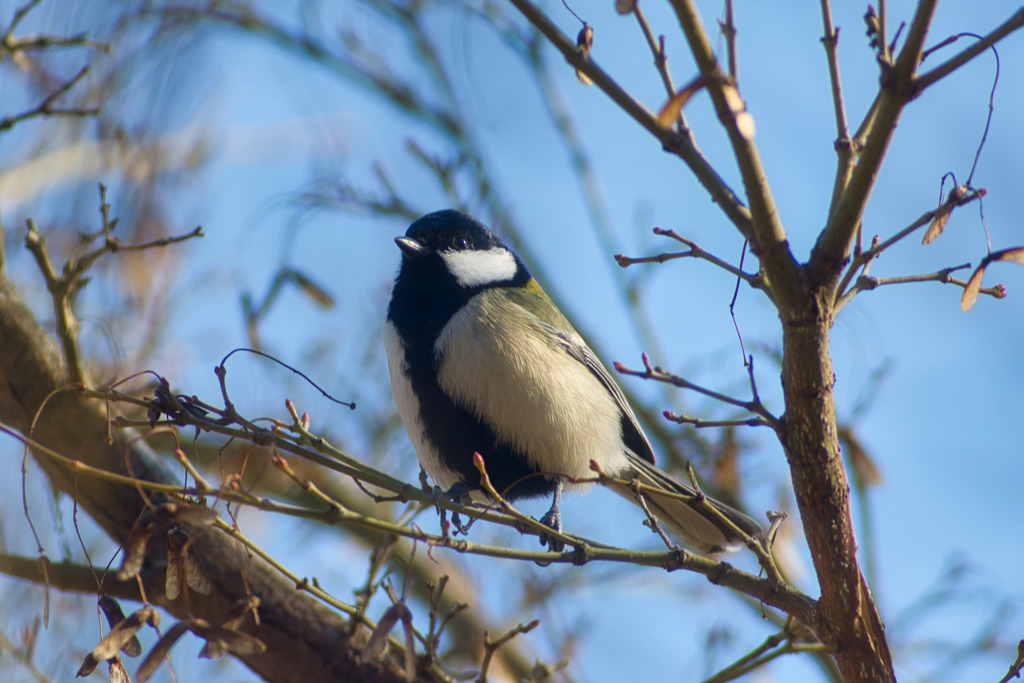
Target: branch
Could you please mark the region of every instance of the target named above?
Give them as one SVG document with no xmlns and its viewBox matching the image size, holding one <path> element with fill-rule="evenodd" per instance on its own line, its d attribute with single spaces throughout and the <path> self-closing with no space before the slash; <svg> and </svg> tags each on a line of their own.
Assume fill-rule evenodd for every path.
<svg viewBox="0 0 1024 683">
<path fill-rule="evenodd" d="M 576 536 L 564 534 L 564 540 L 575 547 L 573 552 L 557 553 L 480 545 L 442 535 L 425 533 L 417 527 L 399 524 L 352 511 L 318 491 L 317 496 L 329 505 L 326 510 L 310 510 L 252 496 L 241 490 L 223 488 L 213 495 L 224 500 L 303 518 L 319 519 L 332 524 L 351 524 L 368 527 L 421 542 L 433 547 L 447 547 L 460 552 L 532 562 L 579 564 L 601 561 L 661 567 L 669 570 L 684 569 L 705 575 L 713 582 L 743 593 L 776 607 L 810 625 L 815 623 L 814 602 L 778 580 L 762 579 L 734 569 L 725 563 L 687 553 L 683 557 L 676 551 L 665 552 L 635 551 L 610 547 Z M 199 426 L 240 439 L 256 439 L 260 444 L 272 443 L 306 458 L 395 492 L 405 499 L 415 499 L 431 506 L 435 501 L 431 494 L 362 465 L 358 472 L 343 463 L 326 458 L 285 438 L 280 430 L 255 436 L 203 418 L 194 411 L 183 411 L 178 417 L 179 424 Z M 189 491 L 178 486 L 141 480 L 134 476 L 105 471 L 68 458 L 36 441 L 0 428 L 30 445 L 38 456 L 79 479 L 97 478 L 110 484 L 145 489 L 174 496 L 211 495 L 207 489 Z M 463 506 L 441 501 L 446 508 L 499 522 L 520 529 L 524 520 L 472 506 Z M 106 392 L 107 400 L 124 399 L 115 392 Z M 300 479 L 294 479 L 306 490 L 310 490 Z M 271 558 L 265 556 L 265 561 L 275 564 Z"/>
<path fill-rule="evenodd" d="M 1012 680 L 1020 678 L 1022 669 L 1024 669 L 1024 640 L 1018 641 L 1016 658 L 1009 668 L 1007 674 L 998 683 L 1007 683 Z"/>
<path fill-rule="evenodd" d="M 725 7 L 725 12 L 726 16 L 725 20 L 718 20 L 719 27 L 726 41 L 729 70 L 729 76 L 733 83 L 738 83 L 738 64 L 736 46 L 737 29 L 734 21 L 733 0 L 726 0 Z"/>
<path fill-rule="evenodd" d="M 971 268 L 970 262 L 958 266 L 948 267 L 932 273 L 884 278 L 860 276 L 855 284 L 837 303 L 835 309 L 838 311 L 860 292 L 872 290 L 880 286 L 899 284 L 927 282 L 939 282 L 945 284 L 952 284 L 965 289 L 968 283 L 966 281 L 951 277 L 951 273 L 959 270 Z M 979 292 L 998 299 L 1005 298 L 1006 294 L 1005 286 L 997 285 L 993 287 L 980 289 Z"/>
<path fill-rule="evenodd" d="M 693 383 L 677 375 L 664 371 L 661 367 L 651 365 L 646 354 L 643 355 L 644 370 L 640 371 L 631 369 L 620 363 L 614 363 L 615 370 L 621 373 L 646 379 L 651 379 L 694 391 L 726 404 L 732 405 L 760 416 L 766 426 L 770 426 L 777 432 L 782 428 L 778 418 L 768 411 L 761 402 L 756 393 L 756 387 L 753 391 L 754 399 L 747 401 L 731 397 Z"/>
<path fill-rule="evenodd" d="M 823 29 L 825 35 L 821 40 L 825 48 L 828 65 L 837 135 L 835 145 L 837 156 L 837 168 L 829 210 L 830 216 L 843 189 L 846 185 L 853 168 L 853 162 L 857 152 L 849 135 L 849 129 L 842 90 L 840 71 L 838 61 L 838 53 L 839 29 L 833 26 L 830 4 L 830 0 L 821 0 Z"/>
<path fill-rule="evenodd" d="M 77 338 L 79 326 L 73 304 L 77 294 L 88 281 L 84 274 L 102 256 L 120 251 L 138 251 L 161 247 L 203 236 L 202 228 L 198 227 L 183 235 L 159 239 L 147 243 L 135 245 L 123 245 L 111 233 L 118 221 L 109 219 L 110 205 L 106 203 L 106 188 L 100 183 L 99 188 L 103 224 L 101 231 L 85 238 L 86 243 L 103 236 L 103 243 L 95 249 L 80 256 L 69 258 L 62 268 L 62 274 L 58 276 L 46 250 L 46 239 L 38 232 L 32 218 L 27 220 L 28 231 L 25 240 L 26 247 L 33 256 L 50 292 L 57 326 L 57 334 L 63 348 L 66 367 L 71 383 L 86 384 Z"/>
<path fill-rule="evenodd" d="M 487 632 L 484 633 L 485 643 L 485 652 L 478 678 L 476 679 L 477 683 L 486 683 L 487 679 L 487 673 L 494 655 L 499 649 L 517 635 L 530 632 L 540 624 L 540 619 L 532 621 L 525 625 L 519 624 L 494 641 L 491 641 Z"/>
<path fill-rule="evenodd" d="M 654 234 L 669 237 L 689 247 L 689 251 L 663 253 L 647 257 L 630 257 L 620 254 L 614 256 L 617 263 L 623 268 L 640 263 L 661 263 L 680 258 L 697 258 L 711 263 L 744 281 L 753 288 L 763 291 L 771 298 L 772 292 L 767 287 L 762 277 L 758 274 L 748 273 L 726 261 L 706 251 L 697 243 L 681 235 L 674 230 L 655 227 Z"/>
<path fill-rule="evenodd" d="M 60 86 L 34 108 L 13 116 L 7 116 L 0 120 L 0 133 L 7 131 L 19 123 L 35 117 L 46 116 L 80 117 L 93 116 L 99 114 L 99 108 L 71 108 L 63 109 L 55 107 L 54 103 L 58 98 L 69 90 L 88 73 L 89 67 L 85 66 L 73 77 Z"/>
<path fill-rule="evenodd" d="M 799 267 L 790 249 L 754 139 L 754 122 L 734 82 L 721 71 L 710 45 L 696 8 L 691 0 L 672 0 L 671 4 L 686 37 L 716 110 L 720 122 L 727 132 L 743 181 L 750 206 L 751 230 L 743 233 L 767 274 L 774 293 L 774 300 L 784 319 L 799 307 L 800 278 Z"/>
<path fill-rule="evenodd" d="M 759 416 L 754 418 L 730 420 L 706 420 L 699 418 L 682 415 L 667 410 L 663 412 L 663 416 L 667 419 L 678 424 L 687 424 L 699 429 L 702 428 L 716 428 L 750 426 L 764 426 L 775 427 L 772 423 L 765 418 Z"/>
<path fill-rule="evenodd" d="M 655 115 L 635 99 L 591 59 L 582 57 L 578 51 L 575 42 L 559 30 L 541 9 L 528 0 L 511 0 L 512 4 L 539 30 L 555 48 L 559 50 L 572 66 L 586 75 L 619 107 L 659 141 L 665 150 L 678 156 L 689 166 L 698 180 L 709 193 L 713 201 L 721 206 L 726 215 L 742 234 L 749 236 L 752 230 L 750 212 L 735 193 L 718 174 L 704 156 L 700 153 L 687 133 L 677 132 L 659 125 Z"/>
<path fill-rule="evenodd" d="M 676 95 L 676 88 L 668 66 L 668 59 L 665 50 L 664 36 L 661 36 L 656 40 L 653 32 L 638 2 L 633 2 L 632 11 L 643 34 L 654 59 L 655 66 L 662 80 L 667 96 L 671 98 Z M 681 128 L 687 128 L 681 112 L 679 124 Z"/>
<path fill-rule="evenodd" d="M 994 30 L 955 56 L 944 62 L 934 69 L 919 76 L 916 80 L 917 90 L 921 92 L 964 65 L 1004 38 L 1024 26 L 1024 8 L 1021 8 L 1005 22 Z"/>
<path fill-rule="evenodd" d="M 188 605 L 182 597 L 167 606 L 178 617 L 201 617 L 218 624 L 234 603 L 252 593 L 261 597 L 259 638 L 268 644 L 268 653 L 288 653 L 281 656 L 239 657 L 245 664 L 267 680 L 293 680 L 301 676 L 309 680 L 394 681 L 405 679 L 394 667 L 380 661 L 359 665 L 352 660 L 353 645 L 346 621 L 337 614 L 294 590 L 294 585 L 282 579 L 263 562 L 239 550 L 234 540 L 186 522 L 179 523 L 195 540 L 192 549 L 201 554 L 205 571 L 218 590 L 208 595 L 193 594 Z M 84 400 L 67 388 L 63 365 L 52 338 L 40 327 L 9 281 L 0 277 L 0 412 L 0 422 L 16 427 L 21 438 L 31 434 L 32 443 L 55 453 L 73 453 L 76 463 L 111 473 L 132 477 L 135 482 L 171 483 L 176 479 L 133 432 L 115 431 L 108 442 L 108 417 L 102 403 Z M 96 521 L 117 543 L 125 543 L 141 514 L 147 509 L 136 488 L 96 478 L 77 477 L 78 471 L 34 448 L 35 459 L 53 487 L 74 497 L 79 509 Z"/>
<path fill-rule="evenodd" d="M 522 561 L 581 565 L 593 562 L 610 562 L 662 568 L 669 571 L 682 569 L 702 574 L 714 583 L 741 592 L 780 609 L 809 625 L 814 624 L 814 601 L 781 581 L 763 579 L 734 568 L 727 563 L 688 553 L 682 555 L 676 551 L 637 551 L 612 547 L 569 534 L 559 535 L 576 548 L 573 552 L 560 553 L 484 545 L 443 535 L 426 533 L 417 527 L 398 524 L 350 511 L 318 491 L 318 497 L 331 503 L 327 510 L 306 509 L 251 496 L 239 490 L 221 489 L 215 495 L 224 501 L 246 505 L 265 511 L 334 524 L 353 524 L 366 526 L 421 542 L 433 547 L 447 548 L 464 553 Z M 184 489 L 178 485 L 147 481 L 95 468 L 69 458 L 30 439 L 0 426 L 1 431 L 24 441 L 37 455 L 82 479 L 95 479 L 177 496 L 209 495 L 209 491 Z M 250 545 L 250 549 L 296 585 L 315 594 L 337 609 L 351 610 L 314 586 L 310 588 L 306 583 L 242 536 L 236 528 L 218 520 L 215 525 L 231 536 Z M 441 502 L 444 506 L 518 528 L 520 519 L 492 512 L 480 513 L 480 509 Z M 419 490 L 402 482 L 401 492 L 411 494 Z M 433 505 L 433 497 L 425 491 L 413 497 L 429 500 Z"/>
<path fill-rule="evenodd" d="M 768 637 L 763 643 L 739 659 L 703 681 L 703 683 L 724 683 L 741 677 L 784 655 L 807 651 L 819 652 L 825 650 L 820 642 L 804 643 L 799 642 L 800 637 L 807 637 L 804 629 L 788 620 L 781 631 Z"/>
<path fill-rule="evenodd" d="M 943 218 L 947 219 L 954 209 L 979 199 L 987 193 L 983 188 L 962 193 L 955 187 L 944 203 L 934 210 L 926 212 L 916 220 L 884 241 L 880 241 L 877 235 L 873 240 L 870 248 L 856 255 L 847 269 L 836 291 L 836 312 L 852 298 L 851 294 L 847 289 L 857 272 L 861 270 L 861 277 L 866 277 L 871 264 L 880 254 L 922 227 Z"/>
<path fill-rule="evenodd" d="M 829 215 L 828 221 L 813 249 L 810 264 L 813 280 L 833 283 L 849 259 L 853 240 L 900 116 L 905 105 L 919 93 L 914 78 L 914 72 L 923 50 L 923 44 L 938 0 L 922 0 L 918 6 L 904 46 L 893 66 L 882 63 L 881 91 L 862 125 L 866 138 L 863 148 L 839 198 Z"/>
<path fill-rule="evenodd" d="M 3 52 L 14 53 L 23 51 L 75 46 L 82 46 L 100 50 L 111 54 L 111 45 L 89 41 L 84 33 L 78 35 L 65 37 L 61 36 L 34 36 L 30 38 L 18 39 L 13 36 L 15 30 L 28 13 L 40 4 L 42 0 L 32 0 L 16 10 L 13 18 L 0 40 L 0 62 L 3 58 Z"/>
</svg>

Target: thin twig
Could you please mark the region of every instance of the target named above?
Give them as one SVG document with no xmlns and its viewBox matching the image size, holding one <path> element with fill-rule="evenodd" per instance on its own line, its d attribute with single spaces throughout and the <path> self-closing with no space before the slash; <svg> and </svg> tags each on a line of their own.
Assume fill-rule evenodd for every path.
<svg viewBox="0 0 1024 683">
<path fill-rule="evenodd" d="M 733 0 L 726 0 L 725 5 L 725 11 L 726 17 L 724 21 L 719 21 L 719 26 L 726 41 L 729 71 L 729 75 L 733 83 L 738 83 L 738 65 L 736 43 L 737 29 L 734 21 Z"/>
<path fill-rule="evenodd" d="M 828 65 L 836 129 L 835 147 L 837 155 L 837 167 L 829 213 L 830 214 L 849 178 L 857 151 L 854 147 L 850 136 L 842 88 L 838 56 L 839 29 L 833 25 L 830 0 L 821 0 L 821 8 L 824 36 L 821 40 L 825 49 Z"/>
<path fill-rule="evenodd" d="M 634 480 L 635 498 L 647 518 L 647 522 L 651 530 L 659 536 L 667 548 L 679 551 L 681 550 L 667 535 L 657 517 L 651 511 L 646 501 L 646 498 L 639 488 L 639 482 Z"/>
<path fill-rule="evenodd" d="M 615 80 L 599 67 L 593 59 L 582 59 L 577 50 L 575 43 L 555 26 L 542 10 L 529 0 L 511 0 L 512 4 L 536 27 L 573 67 L 584 73 L 621 109 L 661 142 L 665 150 L 679 156 L 687 165 L 734 225 L 746 236 L 751 236 L 752 225 L 750 212 L 736 193 L 730 188 L 705 157 L 699 151 L 689 135 L 659 126 L 655 115 L 633 97 Z"/>
<path fill-rule="evenodd" d="M 698 258 L 713 264 L 720 268 L 741 279 L 752 287 L 763 291 L 770 296 L 772 294 L 767 289 L 761 276 L 755 273 L 747 273 L 741 269 L 703 249 L 698 243 L 683 236 L 671 229 L 654 228 L 654 234 L 669 237 L 689 247 L 687 252 L 668 252 L 646 257 L 630 257 L 620 254 L 615 255 L 616 262 L 623 268 L 640 263 L 661 263 L 680 258 Z"/>
<path fill-rule="evenodd" d="M 1016 11 L 1007 21 L 966 49 L 932 70 L 920 75 L 915 81 L 919 93 L 926 89 L 982 53 L 990 47 L 1020 28 L 1024 27 L 1024 7 Z"/>
<path fill-rule="evenodd" d="M 540 620 L 538 619 L 525 624 L 519 624 L 494 641 L 491 641 L 487 632 L 484 632 L 484 641 L 485 653 L 481 666 L 481 670 L 476 683 L 486 683 L 487 679 L 487 671 L 494 655 L 497 650 L 517 635 L 530 632 L 540 624 Z"/>
<path fill-rule="evenodd" d="M 972 267 L 970 262 L 956 266 L 949 267 L 930 273 L 884 278 L 869 276 L 860 276 L 852 288 L 836 303 L 835 310 L 838 311 L 858 294 L 863 291 L 869 291 L 881 286 L 899 284 L 927 282 L 939 282 L 945 284 L 951 284 L 963 288 L 967 287 L 967 282 L 950 276 L 952 272 Z M 1006 297 L 1005 288 L 999 285 L 992 287 L 979 289 L 979 293 L 985 294 L 1000 299 Z"/>
<path fill-rule="evenodd" d="M 0 133 L 9 130 L 19 123 L 39 116 L 68 117 L 79 117 L 94 116 L 99 113 L 100 108 L 59 108 L 54 106 L 54 102 L 71 88 L 88 73 L 89 67 L 85 66 L 73 77 L 60 86 L 35 107 L 19 114 L 0 119 Z"/>
<path fill-rule="evenodd" d="M 773 660 L 785 655 L 808 651 L 822 651 L 826 648 L 820 642 L 801 643 L 797 640 L 805 633 L 805 629 L 799 624 L 793 624 L 790 619 L 781 632 L 768 637 L 761 645 L 710 677 L 704 680 L 703 683 L 725 683 L 739 678 L 763 666 Z"/>
<path fill-rule="evenodd" d="M 32 0 L 16 10 L 11 22 L 0 40 L 0 61 L 2 61 L 5 51 L 9 53 L 64 47 L 80 46 L 100 50 L 111 54 L 111 48 L 110 44 L 89 41 L 84 33 L 72 36 L 52 36 L 42 35 L 21 39 L 14 38 L 14 31 L 29 12 L 40 4 L 42 0 Z"/>
<path fill-rule="evenodd" d="M 778 418 L 771 413 L 756 397 L 752 400 L 743 400 L 728 396 L 693 383 L 677 375 L 666 371 L 659 367 L 651 365 L 646 354 L 643 354 L 644 370 L 633 370 L 620 363 L 614 363 L 615 370 L 624 374 L 671 384 L 678 387 L 691 390 L 721 402 L 738 407 L 755 414 L 764 419 L 773 429 L 777 430 L 781 427 Z"/>
<path fill-rule="evenodd" d="M 676 88 L 668 66 L 668 61 L 664 43 L 664 35 L 655 40 L 654 34 L 638 2 L 633 2 L 632 12 L 635 17 L 653 56 L 656 68 L 660 76 L 667 95 L 671 99 L 676 93 Z M 680 113 L 680 126 L 685 127 L 682 113 Z"/>
<path fill-rule="evenodd" d="M 773 423 L 762 417 L 755 417 L 746 419 L 724 420 L 708 420 L 675 413 L 676 412 L 665 410 L 662 415 L 667 419 L 678 424 L 685 424 L 690 425 L 698 429 L 703 428 L 723 428 L 747 426 L 762 426 L 773 427 Z"/>
<path fill-rule="evenodd" d="M 983 189 L 969 191 L 962 195 L 955 197 L 951 195 L 950 200 L 934 210 L 926 212 L 916 220 L 884 241 L 880 241 L 877 236 L 873 239 L 871 247 L 853 258 L 836 290 L 836 299 L 849 301 L 847 289 L 853 279 L 857 275 L 857 271 L 862 269 L 861 276 L 867 276 L 867 270 L 874 259 L 883 252 L 919 229 L 929 224 L 938 215 L 943 212 L 947 213 L 958 207 L 979 199 L 986 193 Z"/>
<path fill-rule="evenodd" d="M 1009 668 L 1007 674 L 998 683 L 1007 683 L 1015 678 L 1019 679 L 1021 675 L 1021 671 L 1024 670 L 1024 640 L 1019 640 L 1017 647 L 1017 655 L 1015 660 Z"/>
</svg>

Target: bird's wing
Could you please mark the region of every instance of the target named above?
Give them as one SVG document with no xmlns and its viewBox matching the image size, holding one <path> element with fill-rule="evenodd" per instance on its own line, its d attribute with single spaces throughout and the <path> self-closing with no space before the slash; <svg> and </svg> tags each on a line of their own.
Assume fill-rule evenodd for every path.
<svg viewBox="0 0 1024 683">
<path fill-rule="evenodd" d="M 549 332 L 569 355 L 586 366 L 600 381 L 619 406 L 622 416 L 623 439 L 630 452 L 626 454 L 631 464 L 632 473 L 615 473 L 616 477 L 634 478 L 644 485 L 676 495 L 660 495 L 654 491 L 644 492 L 644 500 L 651 511 L 676 534 L 700 552 L 707 554 L 732 550 L 739 546 L 742 539 L 731 530 L 723 527 L 715 515 L 693 501 L 697 496 L 696 490 L 655 467 L 653 451 L 625 397 L 615 381 L 589 348 L 582 341 L 551 326 Z M 744 532 L 752 536 L 760 536 L 763 532 L 758 523 L 742 512 L 710 497 L 705 497 L 706 503 Z M 610 488 L 635 503 L 637 494 L 633 486 L 611 484 Z"/>
<path fill-rule="evenodd" d="M 569 334 L 548 323 L 541 323 L 556 342 L 568 355 L 582 364 L 596 377 L 613 398 L 620 410 L 623 442 L 636 456 L 653 464 L 655 460 L 653 449 L 620 387 L 593 352 L 574 334 Z"/>
<path fill-rule="evenodd" d="M 696 502 L 697 491 L 655 467 L 653 450 L 618 384 L 565 318 L 552 306 L 523 306 L 536 316 L 537 323 L 557 347 L 582 364 L 594 375 L 613 398 L 620 410 L 623 440 L 627 448 L 631 471 L 614 473 L 616 477 L 635 479 L 649 487 L 662 490 L 671 495 L 648 491 L 643 494 L 644 502 L 651 511 L 677 535 L 702 553 L 715 553 L 734 549 L 743 541 L 733 530 L 724 528 L 715 515 Z M 752 536 L 760 536 L 763 532 L 759 524 L 744 513 L 707 496 L 705 502 L 744 532 Z M 630 484 L 609 484 L 610 488 L 636 504 L 637 490 Z M 517 291 L 516 296 L 525 297 L 537 296 L 546 298 L 542 291 L 533 291 Z M 540 310 L 548 318 L 544 320 L 535 314 Z"/>
</svg>

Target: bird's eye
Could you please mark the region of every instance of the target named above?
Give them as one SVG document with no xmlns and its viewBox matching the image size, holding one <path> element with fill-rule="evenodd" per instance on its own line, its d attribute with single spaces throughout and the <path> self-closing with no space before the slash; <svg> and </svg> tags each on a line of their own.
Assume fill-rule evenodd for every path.
<svg viewBox="0 0 1024 683">
<path fill-rule="evenodd" d="M 461 251 L 469 249 L 469 244 L 468 239 L 464 236 L 457 236 L 454 241 L 454 246 L 457 250 Z"/>
</svg>

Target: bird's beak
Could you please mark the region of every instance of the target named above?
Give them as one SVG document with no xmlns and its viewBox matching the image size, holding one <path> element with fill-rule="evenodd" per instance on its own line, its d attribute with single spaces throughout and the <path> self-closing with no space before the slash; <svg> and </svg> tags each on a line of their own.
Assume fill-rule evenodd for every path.
<svg viewBox="0 0 1024 683">
<path fill-rule="evenodd" d="M 419 256 L 426 253 L 426 248 L 421 244 L 415 240 L 407 237 L 396 237 L 395 241 L 397 245 L 406 256 L 413 257 Z"/>
</svg>

